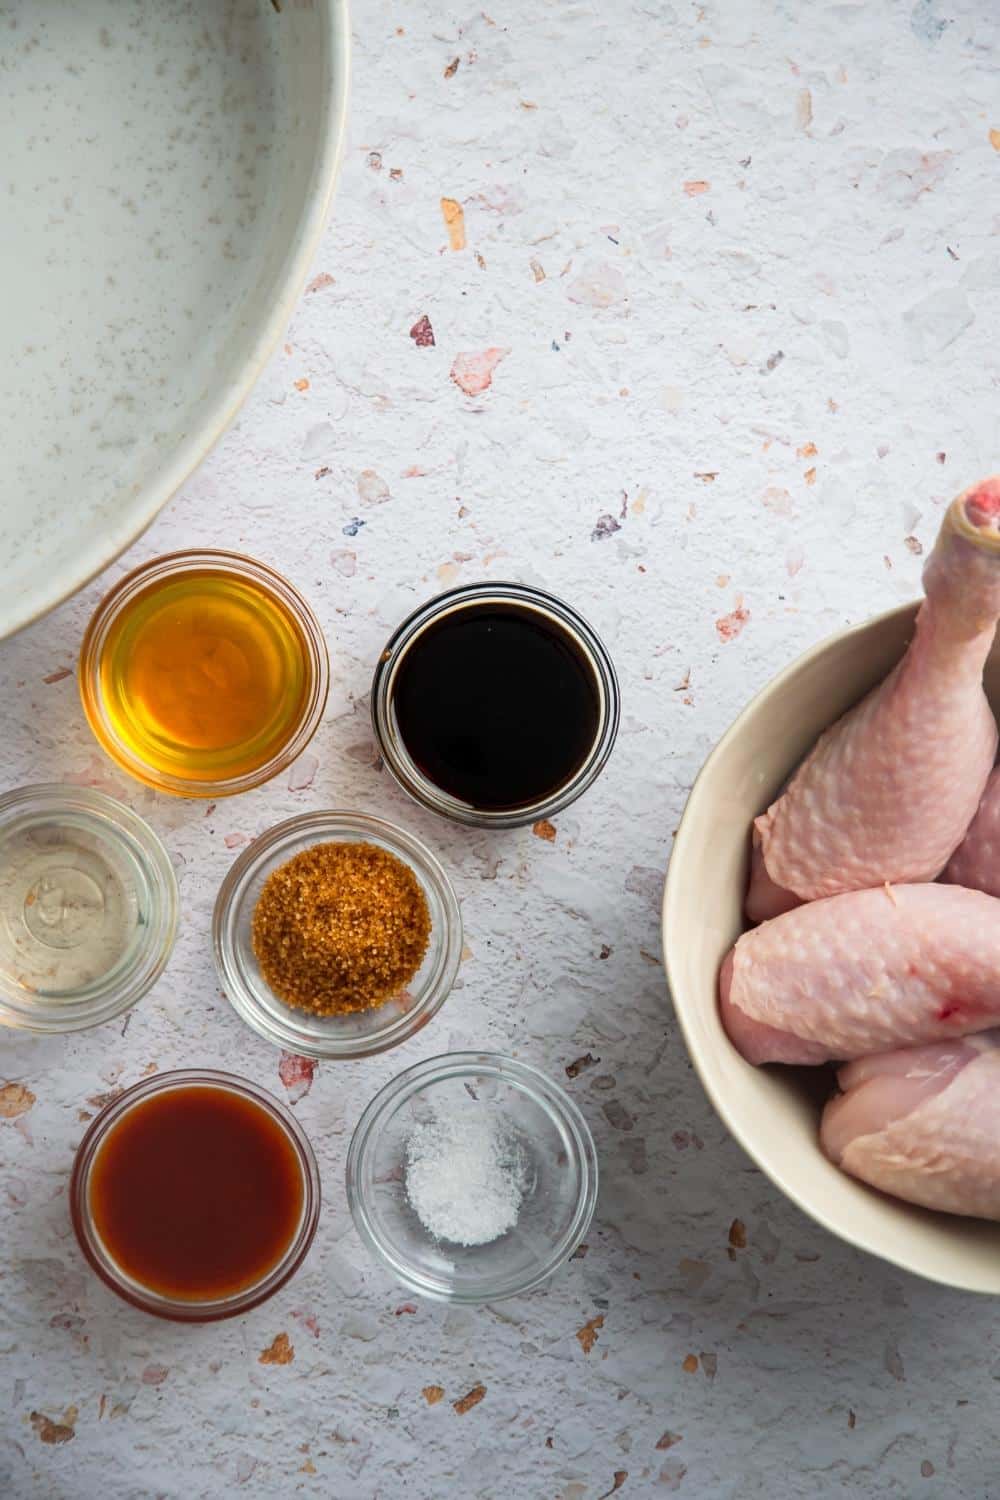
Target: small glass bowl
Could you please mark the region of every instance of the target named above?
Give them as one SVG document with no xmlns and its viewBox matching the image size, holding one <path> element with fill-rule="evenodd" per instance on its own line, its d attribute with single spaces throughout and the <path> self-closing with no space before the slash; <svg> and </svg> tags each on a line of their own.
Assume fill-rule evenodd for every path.
<svg viewBox="0 0 1000 1500">
<path fill-rule="evenodd" d="M 311 740 L 321 720 L 329 692 L 329 660 L 322 629 L 310 606 L 285 578 L 267 565 L 238 553 L 222 550 L 189 550 L 164 555 L 142 564 L 119 581 L 100 602 L 89 623 L 80 649 L 79 688 L 84 713 L 99 744 L 119 766 L 140 781 L 160 791 L 188 798 L 216 798 L 235 794 L 263 784 L 292 763 Z M 232 575 L 275 597 L 298 627 L 306 654 L 309 686 L 299 719 L 279 749 L 265 762 L 239 775 L 217 779 L 190 779 L 173 775 L 140 759 L 117 732 L 105 705 L 101 679 L 102 656 L 112 627 L 138 594 L 151 585 L 181 574 L 206 570 Z"/>
<path fill-rule="evenodd" d="M 178 898 L 176 879 L 168 854 L 152 829 L 127 806 L 94 789 L 67 785 L 43 784 L 14 790 L 0 797 L 0 1023 L 41 1033 L 77 1031 L 109 1020 L 129 1009 L 149 990 L 165 968 L 177 934 Z M 120 951 L 106 968 L 102 959 L 87 959 L 83 945 L 106 943 L 111 953 L 120 945 L 109 929 L 113 921 L 122 927 Z M 34 972 L 40 954 L 51 955 L 52 982 L 44 985 Z"/>
<path fill-rule="evenodd" d="M 614 664 L 600 637 L 571 606 L 543 590 L 513 582 L 479 582 L 445 592 L 418 608 L 397 627 L 381 654 L 372 679 L 371 712 L 374 735 L 387 768 L 404 791 L 421 805 L 462 825 L 496 829 L 518 828 L 556 815 L 585 792 L 601 772 L 610 755 L 617 736 L 620 714 L 620 695 Z M 519 605 L 549 618 L 569 637 L 592 671 L 598 697 L 599 716 L 594 741 L 584 762 L 559 789 L 529 805 L 500 809 L 481 809 L 457 798 L 430 781 L 410 755 L 399 728 L 394 703 L 395 684 L 402 659 L 417 637 L 446 614 L 486 604 Z"/>
<path fill-rule="evenodd" d="M 465 1304 L 488 1303 L 528 1292 L 545 1281 L 570 1257 L 590 1226 L 598 1191 L 598 1164 L 593 1139 L 582 1114 L 565 1092 L 534 1067 L 504 1055 L 470 1052 L 441 1055 L 399 1073 L 367 1106 L 353 1135 L 346 1166 L 347 1197 L 360 1238 L 408 1288 L 428 1298 Z M 406 1146 L 412 1128 L 454 1100 L 467 1107 L 469 1097 L 495 1106 L 508 1117 L 525 1155 L 528 1182 L 515 1227 L 492 1242 L 467 1247 L 433 1238 L 410 1205 L 406 1189 Z"/>
<path fill-rule="evenodd" d="M 461 916 L 453 888 L 439 861 L 418 839 L 391 824 L 362 813 L 327 811 L 296 816 L 263 833 L 238 857 L 219 890 L 213 917 L 213 942 L 219 981 L 235 1010 L 257 1033 L 277 1047 L 319 1059 L 355 1059 L 380 1053 L 411 1037 L 434 1016 L 450 991 L 458 969 L 463 944 Z M 251 944 L 251 917 L 268 874 L 296 854 L 317 844 L 334 842 L 369 842 L 397 856 L 413 870 L 427 901 L 431 922 L 429 945 L 421 967 L 404 991 L 375 1008 L 341 1015 L 320 1016 L 289 1006 L 272 991 L 262 974 Z"/>
<path fill-rule="evenodd" d="M 82 1252 L 98 1276 L 120 1297 L 146 1312 L 178 1322 L 209 1322 L 239 1315 L 267 1300 L 293 1276 L 308 1253 L 318 1224 L 321 1197 L 318 1167 L 310 1141 L 289 1109 L 267 1091 L 247 1079 L 216 1070 L 191 1068 L 158 1074 L 133 1085 L 108 1104 L 89 1125 L 76 1153 L 68 1190 L 71 1219 Z M 131 1107 L 159 1092 L 200 1085 L 228 1090 L 260 1106 L 282 1127 L 298 1161 L 302 1173 L 303 1203 L 299 1223 L 281 1259 L 259 1281 L 230 1296 L 201 1301 L 182 1300 L 165 1296 L 141 1284 L 119 1267 L 97 1233 L 90 1208 L 89 1189 L 91 1171 L 105 1137 Z"/>
</svg>

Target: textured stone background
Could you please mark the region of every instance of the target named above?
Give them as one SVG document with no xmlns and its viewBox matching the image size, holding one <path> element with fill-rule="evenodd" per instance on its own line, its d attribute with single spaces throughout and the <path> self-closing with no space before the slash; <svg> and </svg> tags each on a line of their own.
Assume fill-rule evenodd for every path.
<svg viewBox="0 0 1000 1500">
<path fill-rule="evenodd" d="M 334 218 L 289 335 L 234 428 L 145 538 L 106 578 L 0 651 L 0 785 L 67 776 L 124 796 L 160 830 L 180 871 L 184 927 L 167 975 L 128 1020 L 71 1039 L 6 1038 L 1 1071 L 18 1089 L 2 1093 L 1 1493 L 14 1497 L 254 1496 L 437 1497 L 823 1496 L 994 1496 L 1000 1339 L 992 1305 L 912 1280 L 829 1239 L 782 1199 L 727 1139 L 692 1075 L 669 1010 L 658 952 L 658 904 L 672 833 L 697 766 L 740 705 L 786 660 L 839 625 L 911 596 L 946 498 L 997 463 L 1000 295 L 1000 15 L 991 0 L 785 1 L 539 0 L 453 10 L 422 0 L 358 0 L 352 130 Z M 413 1303 L 361 1251 L 342 1198 L 345 1146 L 362 1106 L 389 1076 L 420 1057 L 468 1044 L 513 1050 L 556 1075 L 588 1050 L 601 1060 L 568 1083 L 598 1137 L 604 1185 L 588 1248 L 544 1293 L 472 1313 Z M 116 1302 L 84 1268 L 68 1225 L 64 1190 L 74 1149 L 100 1099 L 157 1066 L 232 1065 L 292 1100 L 320 1155 L 327 1202 L 314 1250 L 296 1281 L 245 1320 L 200 1330 L 160 1324 Z M 214 892 L 240 845 L 280 817 L 329 804 L 370 809 L 417 830 L 448 862 L 462 900 L 469 951 L 459 986 L 434 1024 L 393 1056 L 316 1070 L 310 1087 L 239 1023 L 215 987 L 207 937 Z M 197 543 L 243 548 L 272 562 L 309 594 L 327 629 L 334 667 L 331 706 L 311 753 L 277 784 L 214 808 L 154 797 L 118 776 L 87 736 L 71 675 L 83 624 L 102 590 L 127 564 Z M 368 676 L 385 635 L 406 609 L 448 583 L 494 575 L 540 581 L 578 605 L 610 640 L 623 678 L 624 732 L 603 781 L 559 821 L 555 839 L 467 834 L 410 807 L 375 764 L 367 718 Z M 461 207 L 466 248 L 451 249 L 441 198 Z M 289 1364 L 260 1362 L 281 1332 L 295 1352 Z M 486 1396 L 462 1415 L 451 1404 L 480 1382 Z M 410 335 L 427 318 L 435 344 Z"/>
</svg>

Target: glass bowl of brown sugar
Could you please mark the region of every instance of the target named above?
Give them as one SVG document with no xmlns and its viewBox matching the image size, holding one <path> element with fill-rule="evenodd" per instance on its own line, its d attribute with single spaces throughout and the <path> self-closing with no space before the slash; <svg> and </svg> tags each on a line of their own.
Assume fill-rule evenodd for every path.
<svg viewBox="0 0 1000 1500">
<path fill-rule="evenodd" d="M 424 1026 L 442 1005 L 456 978 L 463 945 L 461 915 L 450 880 L 434 854 L 413 835 L 368 814 L 335 810 L 305 814 L 283 822 L 258 837 L 235 862 L 219 891 L 213 919 L 213 947 L 221 986 L 239 1016 L 264 1039 L 288 1051 L 320 1059 L 357 1059 L 393 1048 Z"/>
</svg>

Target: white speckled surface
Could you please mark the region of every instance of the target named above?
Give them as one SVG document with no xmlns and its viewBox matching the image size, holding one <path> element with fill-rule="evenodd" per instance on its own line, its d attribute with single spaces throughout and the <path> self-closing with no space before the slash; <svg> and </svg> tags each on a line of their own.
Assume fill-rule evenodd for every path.
<svg viewBox="0 0 1000 1500">
<path fill-rule="evenodd" d="M 185 924 L 171 968 L 128 1024 L 64 1040 L 6 1039 L 1 1147 L 3 1494 L 19 1497 L 247 1496 L 521 1496 L 592 1500 L 604 1495 L 995 1495 L 995 1384 L 1000 1345 L 991 1304 L 927 1286 L 839 1246 L 787 1205 L 728 1142 L 693 1079 L 667 1005 L 657 951 L 661 877 L 685 793 L 707 749 L 750 693 L 796 651 L 842 623 L 912 595 L 945 499 L 997 462 L 1000 269 L 1000 18 L 988 0 L 853 4 L 514 3 L 493 13 L 373 0 L 359 9 L 351 141 L 336 213 L 291 332 L 235 427 L 128 559 L 194 543 L 244 547 L 280 567 L 309 594 L 328 631 L 333 658 L 332 702 L 312 753 L 276 785 L 209 810 L 126 787 L 88 739 L 69 672 L 98 585 L 0 650 L 5 720 L 0 785 L 70 773 L 123 794 L 157 826 L 179 864 Z M 605 1176 L 589 1249 L 545 1293 L 472 1313 L 410 1303 L 361 1252 L 339 1189 L 348 1135 L 366 1099 L 403 1064 L 452 1046 L 511 1048 L 560 1077 L 576 1057 L 600 1059 L 567 1084 L 593 1124 Z M 118 1304 L 84 1269 L 66 1222 L 65 1186 L 84 1111 L 149 1066 L 229 1064 L 291 1097 L 320 1154 L 327 1200 L 314 1252 L 295 1283 L 243 1321 L 196 1330 L 160 1325 Z M 394 1056 L 317 1070 L 310 1086 L 239 1024 L 213 986 L 207 933 L 214 890 L 242 841 L 281 816 L 328 802 L 371 808 L 424 834 L 448 862 L 463 902 L 469 952 L 460 985 L 432 1026 Z M 409 807 L 373 764 L 365 693 L 382 638 L 408 606 L 449 582 L 493 574 L 536 579 L 576 603 L 610 641 L 622 676 L 625 721 L 616 754 L 596 789 L 559 819 L 555 838 L 470 835 Z M 441 197 L 462 205 L 468 248 L 449 251 Z M 259 1362 L 281 1332 L 295 1351 L 288 1365 Z M 482 1382 L 486 1396 L 462 1415 L 451 1404 Z M 437 342 L 420 345 L 408 332 L 426 315 Z"/>
</svg>

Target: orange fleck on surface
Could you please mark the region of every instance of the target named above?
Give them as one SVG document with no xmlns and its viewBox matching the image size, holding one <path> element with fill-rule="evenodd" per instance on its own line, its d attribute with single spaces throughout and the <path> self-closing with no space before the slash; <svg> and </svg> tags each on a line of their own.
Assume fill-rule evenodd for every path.
<svg viewBox="0 0 1000 1500">
<path fill-rule="evenodd" d="M 693 1353 L 689 1353 L 685 1358 L 682 1364 L 682 1368 L 685 1373 L 690 1375 L 697 1374 L 699 1367 L 698 1357 Z"/>
<path fill-rule="evenodd" d="M 309 379 L 304 377 L 294 381 L 294 388 L 299 391 L 303 392 L 309 389 L 310 385 Z"/>
<path fill-rule="evenodd" d="M 729 1230 L 728 1240 L 731 1247 L 739 1249 L 745 1248 L 747 1243 L 747 1235 L 746 1228 L 743 1222 L 738 1218 L 733 1220 Z"/>
<path fill-rule="evenodd" d="M 427 1404 L 432 1405 L 438 1404 L 443 1398 L 445 1394 L 444 1388 L 438 1385 L 429 1385 L 422 1388 L 422 1394 Z"/>
<path fill-rule="evenodd" d="M 68 678 L 72 676 L 72 669 L 63 667 L 56 670 L 44 676 L 42 680 L 45 685 L 52 685 Z"/>
<path fill-rule="evenodd" d="M 288 1365 L 294 1360 L 294 1349 L 286 1332 L 282 1332 L 277 1335 L 269 1346 L 262 1351 L 258 1357 L 258 1362 L 265 1365 Z"/>
<path fill-rule="evenodd" d="M 0 1087 L 0 1118 L 13 1119 L 27 1112 L 37 1100 L 35 1094 L 23 1084 L 11 1082 Z"/>
<path fill-rule="evenodd" d="M 536 283 L 540 283 L 546 279 L 546 274 L 544 268 L 536 258 L 532 257 L 529 261 L 529 265 Z"/>
<path fill-rule="evenodd" d="M 710 190 L 710 183 L 706 180 L 690 180 L 684 182 L 683 187 L 684 192 L 687 196 L 692 197 L 698 196 L 707 192 Z"/>
<path fill-rule="evenodd" d="M 456 55 L 445 68 L 443 75 L 446 79 L 453 77 L 457 71 L 460 64 L 460 58 Z"/>
<path fill-rule="evenodd" d="M 442 213 L 449 238 L 449 244 L 452 251 L 460 251 L 466 247 L 466 241 L 464 211 L 461 204 L 456 200 L 442 196 L 440 203 Z"/>
<path fill-rule="evenodd" d="M 315 293 L 335 284 L 334 278 L 328 273 L 324 271 L 317 274 L 306 286 L 305 291 L 307 295 Z"/>
<path fill-rule="evenodd" d="M 992 146 L 995 151 L 1000 152 L 1000 128 L 991 128 L 989 132 L 989 139 Z"/>
<path fill-rule="evenodd" d="M 64 1444 L 75 1437 L 75 1423 L 78 1413 L 76 1406 L 70 1406 L 64 1413 L 61 1421 L 54 1421 L 42 1412 L 34 1411 L 30 1412 L 30 1421 L 33 1429 L 43 1444 Z"/>
<path fill-rule="evenodd" d="M 554 842 L 557 836 L 557 830 L 554 824 L 547 819 L 541 819 L 532 824 L 532 831 L 535 836 L 548 842 Z"/>
<path fill-rule="evenodd" d="M 315 1466 L 311 1460 L 307 1458 L 300 1467 L 298 1472 L 307 1474 L 314 1475 L 318 1472 Z"/>
<path fill-rule="evenodd" d="M 801 459 L 815 457 L 818 453 L 818 448 L 814 442 L 809 441 L 797 448 L 797 457 Z"/>
<path fill-rule="evenodd" d="M 575 1336 L 585 1354 L 589 1354 L 597 1341 L 599 1334 L 599 1330 L 603 1327 L 605 1320 L 603 1315 L 597 1315 L 576 1332 Z"/>
<path fill-rule="evenodd" d="M 662 1435 L 655 1445 L 658 1451 L 664 1451 L 668 1450 L 682 1440 L 682 1435 L 674 1433 L 667 1429 Z"/>
<path fill-rule="evenodd" d="M 466 1395 L 452 1403 L 455 1411 L 460 1415 L 464 1415 L 483 1400 L 486 1394 L 486 1386 L 478 1382 Z"/>
<path fill-rule="evenodd" d="M 716 620 L 715 625 L 720 640 L 725 643 L 732 641 L 740 635 L 750 618 L 750 611 L 744 605 L 740 595 L 734 609 Z"/>
<path fill-rule="evenodd" d="M 817 471 L 815 467 L 811 467 L 804 472 L 804 478 L 807 485 L 811 486 L 815 484 Z"/>
</svg>

